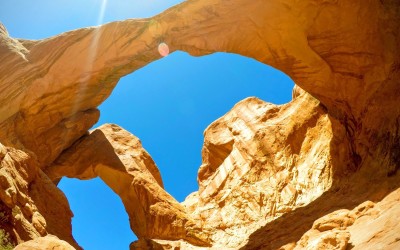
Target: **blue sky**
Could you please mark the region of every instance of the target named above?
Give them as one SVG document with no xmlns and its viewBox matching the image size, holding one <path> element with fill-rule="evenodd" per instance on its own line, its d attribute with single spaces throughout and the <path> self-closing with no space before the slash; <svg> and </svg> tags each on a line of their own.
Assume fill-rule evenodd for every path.
<svg viewBox="0 0 400 250">
<path fill-rule="evenodd" d="M 140 138 L 145 148 L 152 156 L 161 171 L 166 190 L 179 201 L 183 201 L 186 196 L 197 189 L 197 171 L 201 163 L 201 150 L 203 142 L 203 131 L 212 122 L 230 110 L 236 102 L 250 96 L 256 96 L 266 101 L 278 104 L 286 103 L 290 100 L 293 83 L 285 74 L 251 59 L 237 55 L 222 53 L 201 57 L 192 57 L 182 52 L 176 52 L 121 79 L 111 96 L 100 107 L 101 115 L 99 123 L 94 127 L 106 123 L 116 123 Z M 11 36 L 20 38 L 39 39 L 51 36 L 69 30 L 117 20 L 152 16 L 181 1 L 154 0 L 150 1 L 136 0 L 115 0 L 107 2 L 103 0 L 39 0 L 35 1 L 23 0 L 0 0 L 0 21 L 6 26 Z M 119 198 L 99 179 L 84 181 L 64 178 L 58 186 L 66 193 L 75 216 L 73 220 L 73 233 L 79 244 L 87 250 L 117 249 L 127 249 L 130 242 L 136 238 L 130 229 L 127 215 Z M 102 5 L 105 6 L 103 16 L 101 14 Z"/>
</svg>

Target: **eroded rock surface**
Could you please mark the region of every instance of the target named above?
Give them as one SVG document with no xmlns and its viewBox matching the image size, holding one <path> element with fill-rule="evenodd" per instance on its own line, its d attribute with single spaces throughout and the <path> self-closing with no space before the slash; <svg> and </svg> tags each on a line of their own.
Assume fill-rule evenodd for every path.
<svg viewBox="0 0 400 250">
<path fill-rule="evenodd" d="M 1 220 L 1 229 L 6 230 L 12 236 L 12 240 L 16 242 L 22 242 L 39 237 L 47 235 L 48 233 L 56 235 L 69 242 L 75 247 L 79 249 L 79 247 L 72 237 L 71 218 L 73 214 L 70 210 L 68 202 L 65 196 L 39 167 L 39 165 L 33 154 L 28 153 L 8 147 L 5 147 L 0 144 L 2 155 L 0 165 L 0 208 L 2 213 Z"/>
<path fill-rule="evenodd" d="M 349 155 L 343 154 L 348 146 L 347 142 L 336 137 L 344 138 L 345 130 L 337 131 L 333 134 L 332 127 L 337 121 L 330 119 L 317 100 L 304 93 L 289 104 L 281 106 L 277 106 L 254 98 L 249 98 L 238 103 L 231 111 L 208 127 L 205 132 L 205 141 L 203 149 L 203 164 L 200 168 L 198 177 L 200 186 L 199 191 L 191 195 L 185 203 L 190 211 L 205 225 L 215 230 L 214 241 L 219 242 L 222 246 L 239 247 L 247 236 L 249 231 L 254 230 L 272 220 L 301 206 L 306 205 L 320 196 L 331 187 L 335 172 L 339 167 L 336 162 L 345 163 Z"/>
<path fill-rule="evenodd" d="M 99 176 L 120 196 L 131 219 L 131 226 L 140 239 L 131 245 L 131 249 L 198 248 L 200 244 L 227 249 L 296 249 L 397 248 L 398 244 L 399 209 L 400 127 L 399 46 L 400 6 L 397 0 L 378 1 L 312 0 L 300 1 L 266 0 L 191 0 L 176 6 L 152 18 L 129 20 L 67 32 L 51 38 L 35 41 L 11 38 L 4 27 L 0 26 L 0 159 L 0 208 L 3 215 L 0 226 L 18 243 L 52 234 L 79 248 L 71 235 L 71 214 L 66 198 L 54 183 L 63 176 L 85 179 Z M 280 107 L 254 98 L 245 99 L 206 129 L 203 151 L 203 163 L 199 170 L 199 191 L 189 196 L 183 204 L 179 204 L 163 190 L 161 178 L 154 163 L 135 137 L 118 127 L 109 125 L 88 133 L 99 117 L 97 106 L 109 96 L 119 78 L 160 58 L 157 48 L 160 41 L 167 42 L 171 51 L 182 50 L 198 56 L 220 51 L 244 55 L 281 70 L 290 76 L 299 87 L 295 88 L 293 101 Z"/>
<path fill-rule="evenodd" d="M 164 190 L 160 174 L 157 167 L 149 155 L 143 148 L 139 139 L 116 125 L 107 124 L 100 127 L 80 139 L 59 157 L 46 171 L 49 177 L 54 180 L 64 176 L 86 180 L 91 178 L 100 177 L 121 199 L 129 216 L 131 228 L 139 238 L 158 238 L 174 240 L 184 239 L 194 244 L 207 245 L 207 236 L 195 222 L 186 212 L 184 207 Z"/>
<path fill-rule="evenodd" d="M 48 235 L 44 237 L 40 237 L 33 240 L 28 241 L 18 245 L 14 250 L 74 250 L 75 248 L 73 247 L 65 241 L 59 239 L 55 236 L 51 235 Z"/>
</svg>

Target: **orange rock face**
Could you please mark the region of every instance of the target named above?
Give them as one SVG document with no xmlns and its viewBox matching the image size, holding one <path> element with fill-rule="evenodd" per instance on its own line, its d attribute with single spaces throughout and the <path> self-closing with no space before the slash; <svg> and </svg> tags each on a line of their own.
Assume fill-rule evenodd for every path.
<svg viewBox="0 0 400 250">
<path fill-rule="evenodd" d="M 16 242 L 21 242 L 43 236 L 49 233 L 57 235 L 67 241 L 71 242 L 75 247 L 79 248 L 72 236 L 71 220 L 72 214 L 70 210 L 68 202 L 65 196 L 39 167 L 39 165 L 34 155 L 12 148 L 1 145 L 2 151 L 0 174 L 0 197 L 1 201 L 0 206 L 2 214 L 1 225 L 1 229 L 7 231 L 12 236 L 12 240 Z M 48 200 L 52 200 L 55 203 L 49 203 Z"/>
<path fill-rule="evenodd" d="M 46 235 L 51 234 L 79 249 L 71 234 L 71 213 L 66 198 L 54 183 L 64 176 L 86 179 L 98 176 L 120 196 L 130 217 L 132 230 L 139 236 L 139 241 L 131 244 L 131 249 L 155 249 L 212 247 L 216 249 L 399 249 L 399 207 L 400 129 L 399 82 L 400 6 L 397 1 L 326 0 L 286 1 L 281 0 L 227 1 L 191 0 L 176 6 L 153 18 L 110 23 L 99 27 L 76 30 L 43 40 L 33 41 L 11 38 L 4 27 L 0 26 L 0 187 L 1 229 L 7 231 L 16 244 L 37 238 L 40 243 Z M 135 137 L 116 125 L 106 125 L 88 133 L 99 117 L 98 105 L 108 97 L 119 78 L 161 57 L 158 51 L 160 39 L 167 44 L 169 52 L 182 50 L 198 56 L 220 51 L 241 54 L 272 66 L 288 74 L 296 83 L 292 102 L 278 107 L 254 98 L 245 99 L 206 129 L 202 154 L 203 161 L 198 174 L 199 189 L 180 204 L 164 191 L 157 167 Z M 94 44 L 98 45 L 96 54 L 89 48 Z M 49 196 L 54 203 L 48 204 Z"/>
<path fill-rule="evenodd" d="M 16 250 L 55 250 L 53 249 L 60 250 L 72 250 L 76 249 L 66 242 L 57 238 L 57 237 L 51 235 L 47 235 L 47 236 L 34 239 L 23 243 L 18 245 L 15 249 Z"/>
<path fill-rule="evenodd" d="M 157 167 L 149 155 L 142 147 L 139 139 L 117 126 L 107 124 L 93 131 L 79 140 L 60 156 L 46 171 L 47 175 L 54 180 L 64 176 L 82 179 L 90 179 L 99 176 L 121 199 L 130 218 L 131 228 L 139 238 L 159 238 L 175 240 L 184 239 L 194 244 L 207 245 L 206 237 L 201 230 L 186 212 L 183 206 L 179 203 L 164 190 L 160 174 Z"/>
</svg>

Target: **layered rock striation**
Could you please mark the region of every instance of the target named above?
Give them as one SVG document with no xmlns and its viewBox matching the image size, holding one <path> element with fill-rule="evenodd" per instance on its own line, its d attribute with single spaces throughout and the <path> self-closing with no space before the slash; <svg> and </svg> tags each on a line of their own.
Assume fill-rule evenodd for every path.
<svg viewBox="0 0 400 250">
<path fill-rule="evenodd" d="M 380 248 L 395 249 L 399 247 L 399 180 L 400 156 L 399 55 L 400 4 L 392 0 L 376 1 L 315 0 L 299 1 L 190 0 L 176 6 L 152 18 L 127 20 L 68 32 L 43 40 L 35 41 L 11 38 L 4 27 L 0 25 L 0 165 L 0 191 L 1 229 L 7 231 L 15 243 L 36 240 L 25 244 L 62 245 L 56 238 L 40 238 L 50 234 L 66 241 L 75 248 L 80 248 L 71 235 L 71 213 L 66 198 L 55 184 L 64 176 L 84 179 L 99 177 L 120 196 L 129 215 L 132 229 L 139 237 L 139 241 L 131 244 L 131 249 L 159 249 L 177 247 L 184 249 L 207 247 L 219 249 L 313 249 Z M 99 117 L 97 106 L 109 96 L 120 78 L 160 58 L 156 48 L 161 41 L 167 43 L 171 51 L 182 50 L 196 56 L 219 52 L 237 53 L 270 65 L 288 74 L 296 83 L 292 102 L 279 106 L 253 98 L 243 100 L 206 129 L 202 153 L 203 161 L 198 174 L 199 189 L 180 204 L 163 189 L 161 177 L 156 166 L 137 138 L 115 125 L 105 125 L 88 133 Z"/>
</svg>

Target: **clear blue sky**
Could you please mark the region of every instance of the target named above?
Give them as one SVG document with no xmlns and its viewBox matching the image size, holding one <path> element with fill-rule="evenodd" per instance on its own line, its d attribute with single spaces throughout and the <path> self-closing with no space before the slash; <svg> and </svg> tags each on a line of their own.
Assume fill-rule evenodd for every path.
<svg viewBox="0 0 400 250">
<path fill-rule="evenodd" d="M 256 96 L 266 101 L 278 104 L 286 103 L 290 100 L 293 83 L 286 75 L 254 60 L 237 55 L 220 53 L 196 58 L 182 52 L 176 52 L 137 71 L 121 79 L 110 98 L 100 106 L 101 116 L 99 123 L 95 127 L 104 123 L 116 123 L 140 138 L 145 148 L 152 156 L 161 171 L 166 190 L 179 201 L 183 201 L 186 196 L 197 189 L 197 171 L 201 163 L 201 151 L 203 140 L 203 131 L 209 124 L 230 110 L 236 102 L 250 96 Z M 103 18 L 100 13 L 103 0 L 36 0 L 0 0 L 0 20 L 7 28 L 11 36 L 19 38 L 36 39 L 45 38 L 69 30 L 117 20 L 152 16 L 182 1 L 174 0 L 114 0 L 107 2 Z M 64 178 L 59 185 L 67 196 L 75 216 L 73 220 L 73 234 L 80 245 L 88 250 L 111 250 L 128 249 L 128 244 L 136 238 L 130 229 L 127 215 L 119 198 L 99 179 L 84 181 Z"/>
</svg>

